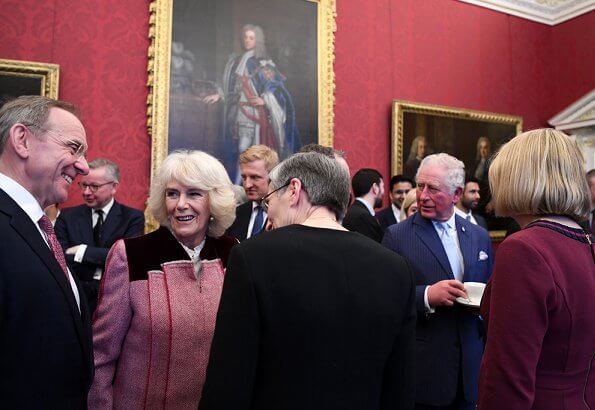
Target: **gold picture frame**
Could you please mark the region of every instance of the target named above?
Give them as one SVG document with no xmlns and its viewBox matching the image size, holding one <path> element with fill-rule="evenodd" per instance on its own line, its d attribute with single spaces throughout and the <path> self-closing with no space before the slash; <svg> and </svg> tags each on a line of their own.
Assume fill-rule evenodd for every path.
<svg viewBox="0 0 595 410">
<path fill-rule="evenodd" d="M 493 153 L 504 143 L 522 131 L 522 117 L 513 115 L 413 102 L 401 100 L 393 100 L 392 113 L 391 160 L 391 175 L 404 174 L 413 178 L 419 162 L 419 141 L 424 140 L 426 149 L 425 155 L 438 152 L 445 152 L 456 157 L 465 163 L 468 175 L 473 177 L 480 157 L 480 138 L 487 139 L 488 149 Z M 490 232 L 493 240 L 503 239 L 505 232 L 495 219 L 495 229 Z M 486 175 L 485 181 L 480 181 L 484 196 L 489 196 L 489 188 Z"/>
<path fill-rule="evenodd" d="M 159 165 L 167 156 L 169 147 L 170 97 L 170 77 L 174 19 L 174 0 L 155 0 L 150 3 L 149 35 L 150 43 L 148 55 L 148 84 L 149 92 L 147 100 L 147 127 L 152 142 L 151 165 L 151 182 L 155 175 Z M 333 67 L 334 57 L 334 34 L 336 30 L 336 7 L 335 0 L 293 0 L 317 4 L 317 29 L 316 38 L 317 50 L 318 136 L 318 142 L 323 145 L 332 146 L 334 117 L 333 113 L 335 84 Z"/>
<path fill-rule="evenodd" d="M 50 98 L 57 99 L 59 94 L 59 65 L 50 63 L 46 63 L 27 61 L 0 59 L 0 95 L 14 97 L 22 95 L 39 95 L 46 96 Z"/>
</svg>

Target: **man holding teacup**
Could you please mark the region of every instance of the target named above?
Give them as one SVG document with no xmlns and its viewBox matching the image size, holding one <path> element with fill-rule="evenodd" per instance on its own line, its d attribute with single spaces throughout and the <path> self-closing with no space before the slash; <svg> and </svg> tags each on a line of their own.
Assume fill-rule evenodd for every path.
<svg viewBox="0 0 595 410">
<path fill-rule="evenodd" d="M 488 232 L 455 214 L 454 207 L 462 194 L 465 180 L 464 163 L 447 154 L 441 153 L 425 157 L 416 174 L 418 211 L 414 216 L 387 229 L 383 241 L 384 246 L 409 259 L 416 273 L 416 295 L 418 315 L 416 333 L 416 410 L 474 409 L 477 398 L 478 377 L 482 351 L 481 319 L 471 310 L 465 306 L 477 302 L 470 299 L 463 282 L 475 282 L 486 283 L 491 275 L 493 260 Z"/>
</svg>

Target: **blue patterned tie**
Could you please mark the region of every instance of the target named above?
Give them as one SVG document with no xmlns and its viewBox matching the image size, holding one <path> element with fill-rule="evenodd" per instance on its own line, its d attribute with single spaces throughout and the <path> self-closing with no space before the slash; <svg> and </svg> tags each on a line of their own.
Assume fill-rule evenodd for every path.
<svg viewBox="0 0 595 410">
<path fill-rule="evenodd" d="M 444 249 L 446 253 L 455 279 L 462 281 L 463 277 L 463 273 L 459 251 L 459 249 L 454 237 L 450 235 L 448 223 L 444 222 L 440 222 L 439 225 L 442 233 L 440 238 L 442 242 Z"/>
<path fill-rule="evenodd" d="M 252 229 L 251 236 L 252 237 L 258 234 L 262 231 L 263 225 L 263 208 L 259 205 L 254 208 L 258 211 L 257 212 Z"/>
</svg>

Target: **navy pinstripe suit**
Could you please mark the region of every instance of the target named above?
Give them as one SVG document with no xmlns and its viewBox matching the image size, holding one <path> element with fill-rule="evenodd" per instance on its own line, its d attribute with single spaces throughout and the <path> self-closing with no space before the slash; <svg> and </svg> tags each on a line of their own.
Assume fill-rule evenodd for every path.
<svg viewBox="0 0 595 410">
<path fill-rule="evenodd" d="M 383 245 L 408 259 L 414 268 L 416 279 L 416 302 L 418 315 L 416 331 L 416 402 L 429 405 L 442 406 L 452 403 L 456 396 L 460 371 L 462 371 L 463 390 L 467 403 L 474 403 L 477 399 L 478 375 L 483 348 L 482 335 L 482 325 L 478 316 L 457 304 L 452 307 L 437 307 L 434 314 L 425 314 L 424 293 L 426 287 L 442 280 L 455 279 L 441 241 L 431 221 L 417 214 L 387 229 L 383 241 Z M 464 281 L 487 282 L 492 272 L 493 258 L 488 232 L 456 215 L 456 225 L 460 248 L 464 259 Z"/>
</svg>

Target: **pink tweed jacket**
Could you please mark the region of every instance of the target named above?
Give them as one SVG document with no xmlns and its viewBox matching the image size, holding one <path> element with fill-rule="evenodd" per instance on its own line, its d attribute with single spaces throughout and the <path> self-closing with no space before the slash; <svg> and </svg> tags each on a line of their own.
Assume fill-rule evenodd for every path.
<svg viewBox="0 0 595 410">
<path fill-rule="evenodd" d="M 216 239 L 208 238 L 200 258 L 206 257 L 199 278 L 195 277 L 193 265 L 185 251 L 166 228 L 141 237 L 117 241 L 110 252 L 101 285 L 99 300 L 93 323 L 93 341 L 96 372 L 89 396 L 89 409 L 196 409 L 201 396 L 224 276 L 224 266 L 230 249 L 237 241 L 227 238 Z"/>
</svg>

